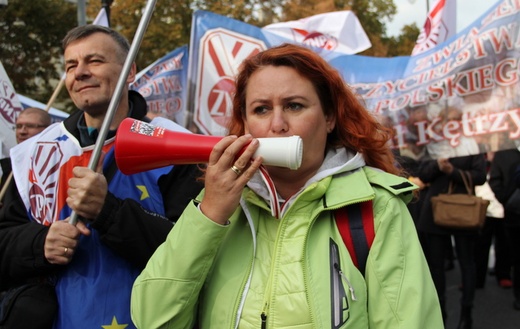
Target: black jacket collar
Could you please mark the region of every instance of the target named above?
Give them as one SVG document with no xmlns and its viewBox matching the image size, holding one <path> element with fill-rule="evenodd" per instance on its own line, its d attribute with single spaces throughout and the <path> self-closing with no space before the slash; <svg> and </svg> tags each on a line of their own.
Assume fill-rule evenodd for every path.
<svg viewBox="0 0 520 329">
<path fill-rule="evenodd" d="M 97 131 L 93 133 L 89 133 L 85 124 L 83 112 L 82 110 L 76 110 L 66 119 L 64 121 L 65 128 L 79 141 L 82 147 L 93 145 L 95 143 L 97 136 Z M 129 117 L 139 120 L 145 120 L 147 112 L 147 106 L 146 101 L 137 91 L 130 90 L 128 94 L 129 100 Z M 115 135 L 116 131 L 108 131 L 107 139 L 111 138 Z"/>
</svg>

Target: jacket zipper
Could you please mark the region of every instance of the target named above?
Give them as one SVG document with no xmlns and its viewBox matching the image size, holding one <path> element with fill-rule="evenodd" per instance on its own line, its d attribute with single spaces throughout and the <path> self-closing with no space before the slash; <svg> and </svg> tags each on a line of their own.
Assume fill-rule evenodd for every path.
<svg viewBox="0 0 520 329">
<path fill-rule="evenodd" d="M 262 312 L 261 315 L 261 329 L 266 329 L 267 317 L 266 313 L 264 312 Z"/>
<path fill-rule="evenodd" d="M 351 298 L 353 301 L 357 301 L 357 298 L 356 298 L 354 289 L 352 285 L 346 276 L 342 271 L 339 266 L 338 263 L 334 263 L 333 265 L 334 267 L 338 272 L 341 277 L 345 282 L 346 283 L 351 294 Z"/>
<path fill-rule="evenodd" d="M 333 266 L 339 274 L 342 279 L 347 283 L 349 291 L 350 291 L 352 300 L 356 301 L 357 299 L 355 295 L 354 289 L 348 279 L 341 270 L 337 262 L 334 262 Z M 267 320 L 268 304 L 266 299 L 262 313 L 260 314 L 261 322 L 261 329 L 267 329 Z M 270 287 L 272 276 L 273 268 L 271 268 L 271 272 L 269 276 L 268 283 L 268 289 L 265 294 L 264 299 L 270 297 L 270 291 L 271 291 Z M 359 203 L 367 201 L 373 199 L 373 198 L 368 198 L 349 203 L 350 204 Z M 279 235 L 281 227 L 278 228 L 277 239 Z M 282 218 L 280 218 L 280 225 L 282 225 Z M 276 250 L 277 244 L 276 242 L 275 245 L 274 250 Z M 328 211 L 335 211 L 332 208 Z M 272 261 L 274 264 L 274 259 Z"/>
</svg>

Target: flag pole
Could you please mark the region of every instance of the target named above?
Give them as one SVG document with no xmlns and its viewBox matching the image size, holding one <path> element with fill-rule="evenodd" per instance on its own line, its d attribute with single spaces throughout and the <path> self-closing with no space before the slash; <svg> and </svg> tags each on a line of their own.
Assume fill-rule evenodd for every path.
<svg viewBox="0 0 520 329">
<path fill-rule="evenodd" d="M 121 95 L 131 68 L 134 61 L 144 34 L 149 23 L 155 6 L 156 0 L 148 0 L 147 4 L 133 40 L 118 81 L 116 87 L 100 130 L 88 165 L 89 169 L 95 170 L 101 155 L 102 149 L 113 118 L 119 104 Z M 73 211 L 71 214 L 69 222 L 74 225 L 77 223 L 78 218 L 77 213 Z"/>
<path fill-rule="evenodd" d="M 6 193 L 7 189 L 7 188 L 11 181 L 13 176 L 13 172 L 11 171 L 6 179 L 5 183 L 2 188 L 0 192 L 0 202 L 2 201 Z"/>
<path fill-rule="evenodd" d="M 101 0 L 102 8 L 104 8 L 106 13 L 107 19 L 108 27 L 110 27 L 110 7 L 113 1 L 114 0 Z"/>
<path fill-rule="evenodd" d="M 56 99 L 59 93 L 63 87 L 65 82 L 65 74 L 63 74 L 60 80 L 51 97 L 46 105 L 45 111 L 48 113 L 52 105 Z"/>
</svg>

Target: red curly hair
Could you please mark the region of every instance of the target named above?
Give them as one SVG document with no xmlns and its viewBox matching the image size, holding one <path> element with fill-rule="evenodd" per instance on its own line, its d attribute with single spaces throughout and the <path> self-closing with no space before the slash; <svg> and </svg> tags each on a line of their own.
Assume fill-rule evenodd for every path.
<svg viewBox="0 0 520 329">
<path fill-rule="evenodd" d="M 267 66 L 284 66 L 293 68 L 312 83 L 319 97 L 322 108 L 327 116 L 332 116 L 336 118 L 336 124 L 334 129 L 327 137 L 327 148 L 336 148 L 343 147 L 363 154 L 367 165 L 395 174 L 400 174 L 399 170 L 395 164 L 394 156 L 390 149 L 388 142 L 392 132 L 379 123 L 375 118 L 360 102 L 356 96 L 345 83 L 338 71 L 331 66 L 321 57 L 312 50 L 300 46 L 289 44 L 284 44 L 266 50 L 256 54 L 243 61 L 235 81 L 236 91 L 233 98 L 233 106 L 232 117 L 228 127 L 229 134 L 241 136 L 245 133 L 244 124 L 247 83 L 252 74 L 260 68 Z"/>
</svg>

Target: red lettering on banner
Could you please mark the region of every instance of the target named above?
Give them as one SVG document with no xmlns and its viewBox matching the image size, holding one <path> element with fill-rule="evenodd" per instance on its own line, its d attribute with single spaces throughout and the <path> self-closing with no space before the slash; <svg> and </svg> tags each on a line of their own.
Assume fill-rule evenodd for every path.
<svg viewBox="0 0 520 329">
<path fill-rule="evenodd" d="M 514 46 L 511 34 L 511 31 L 517 31 L 517 23 L 513 23 L 506 26 L 502 26 L 497 29 L 490 30 L 489 36 L 490 42 L 496 54 L 500 53 L 504 48 L 508 50 L 512 50 Z"/>
<path fill-rule="evenodd" d="M 520 0 L 510 0 L 510 1 L 502 3 L 486 17 L 482 20 L 482 25 L 485 26 L 495 21 L 507 16 L 515 14 L 520 10 Z"/>
<path fill-rule="evenodd" d="M 448 141 L 451 147 L 457 147 L 460 143 L 461 137 L 470 137 L 490 135 L 509 131 L 508 137 L 511 139 L 516 139 L 520 137 L 520 109 L 516 108 L 505 112 L 498 112 L 485 115 L 479 115 L 470 119 L 470 113 L 467 112 L 463 114 L 461 120 L 451 120 L 445 121 L 440 117 L 436 117 L 430 120 L 432 121 L 422 120 L 415 122 L 417 140 L 415 146 L 424 146 L 431 143 L 437 143 L 443 141 Z M 406 148 L 408 145 L 404 136 L 407 130 L 403 125 L 394 125 L 393 127 L 396 134 L 393 141 L 394 146 L 398 148 Z"/>
<path fill-rule="evenodd" d="M 497 63 L 495 70 L 495 78 L 496 82 L 500 85 L 505 86 L 511 85 L 519 82 L 518 71 L 517 72 L 518 66 L 518 59 L 507 58 Z"/>
<path fill-rule="evenodd" d="M 493 88 L 494 86 L 493 67 L 494 66 L 490 64 L 490 65 L 483 66 L 476 69 L 474 73 L 477 79 L 477 84 L 479 89 L 486 89 Z"/>
<path fill-rule="evenodd" d="M 166 93 L 182 91 L 182 85 L 178 76 L 165 76 L 160 79 L 160 81 L 164 89 L 165 94 Z"/>
<path fill-rule="evenodd" d="M 435 102 L 439 101 L 444 94 L 444 90 L 442 86 L 442 82 L 438 82 L 428 86 L 427 89 L 429 93 L 429 100 L 433 102 Z"/>
<path fill-rule="evenodd" d="M 459 56 L 458 52 L 462 51 L 467 53 L 462 57 L 462 61 L 458 60 L 456 66 L 464 64 L 467 60 L 465 58 L 469 56 L 469 52 L 466 48 L 470 46 L 470 42 L 476 38 L 480 33 L 478 29 L 472 28 L 467 35 L 464 35 L 458 38 L 446 46 L 435 52 L 426 56 L 420 58 L 415 61 L 414 65 L 413 72 L 419 72 L 428 69 L 444 60 L 454 56 Z M 413 60 L 416 58 L 412 56 L 411 59 Z"/>
<path fill-rule="evenodd" d="M 148 108 L 150 113 L 153 113 L 161 115 L 169 119 L 174 120 L 175 116 L 178 112 L 182 110 L 182 101 L 181 97 L 169 97 L 165 99 L 161 98 L 156 100 L 147 100 Z"/>
</svg>

